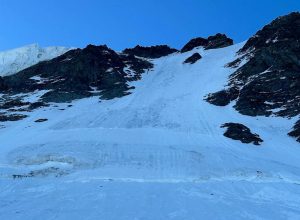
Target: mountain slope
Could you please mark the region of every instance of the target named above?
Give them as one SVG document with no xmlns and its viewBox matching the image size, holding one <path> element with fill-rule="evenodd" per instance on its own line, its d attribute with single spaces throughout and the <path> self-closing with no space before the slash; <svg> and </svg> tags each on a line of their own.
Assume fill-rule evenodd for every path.
<svg viewBox="0 0 300 220">
<path fill-rule="evenodd" d="M 33 44 L 31 45 L 30 45 L 15 49 L 2 52 L 0 52 L 0 76 L 5 76 L 14 74 L 41 61 L 53 59 L 53 58 L 58 56 L 66 52 L 71 49 L 64 47 L 47 47 L 43 48 L 41 47 L 37 44 Z"/>
<path fill-rule="evenodd" d="M 146 219 L 181 218 L 195 219 L 199 217 L 220 219 L 220 217 L 236 219 L 245 218 L 272 218 L 283 219 L 287 216 L 292 217 L 299 214 L 296 205 L 300 202 L 297 198 L 299 177 L 298 143 L 285 135 L 292 124 L 290 120 L 278 118 L 254 118 L 240 115 L 229 107 L 225 109 L 211 105 L 202 99 L 204 95 L 223 86 L 231 70 L 223 66 L 233 59 L 241 44 L 226 49 L 205 51 L 196 49 L 204 57 L 194 65 L 181 64 L 191 53 L 170 56 L 154 61 L 155 69 L 133 84 L 136 88 L 131 95 L 122 98 L 99 102 L 97 97 L 72 102 L 73 106 L 69 107 L 65 103 L 31 112 L 27 118 L 19 122 L 7 123 L 0 136 L 2 146 L 0 159 L 2 163 L 1 172 L 3 184 L 10 184 L 8 188 L 3 185 L 2 204 L 6 206 L 5 212 L 1 212 L 2 218 L 9 217 L 13 210 L 22 210 L 18 216 L 25 218 L 38 218 L 40 210 L 46 218 L 50 218 L 51 212 L 47 214 L 46 207 L 51 207 L 60 219 L 75 217 L 72 213 L 83 215 L 90 213 L 90 218 L 118 219 L 119 215 L 113 214 L 116 206 L 122 206 L 123 220 L 138 217 Z M 247 145 L 225 138 L 220 124 L 231 121 L 241 122 L 260 134 L 264 141 L 259 149 L 252 144 Z M 293 195 L 287 200 L 274 193 L 279 191 Z M 236 206 L 244 211 L 234 213 L 226 211 L 232 206 Z M 204 209 L 215 210 L 217 200 L 219 213 L 202 212 Z M 34 210 L 25 208 L 27 203 L 40 205 Z M 33 122 L 42 118 L 49 120 L 42 123 Z M 277 211 L 287 210 L 289 214 L 281 214 Z M 65 198 L 71 198 L 70 203 L 64 203 Z M 16 197 L 23 198 L 20 202 L 14 201 Z M 58 211 L 63 207 L 71 212 Z M 130 203 L 125 202 L 128 197 L 133 198 Z M 261 211 L 267 208 L 272 211 L 268 213 Z M 152 207 L 151 196 L 155 198 Z M 19 180 L 9 180 L 13 176 Z M 59 176 L 59 180 L 50 176 Z M 15 141 L 17 133 L 19 141 Z M 15 193 L 9 194 L 13 188 Z M 41 192 L 43 196 L 37 197 Z"/>
<path fill-rule="evenodd" d="M 152 64 L 143 59 L 137 58 L 133 55 L 119 54 L 106 46 L 98 46 L 88 45 L 87 48 L 71 50 L 60 56 L 48 61 L 41 62 L 13 75 L 2 78 L 2 90 L 7 93 L 26 93 L 38 90 L 48 91 L 42 99 L 49 102 L 65 102 L 80 98 L 88 97 L 94 95 L 100 95 L 104 99 L 109 99 L 126 95 L 130 89 L 126 83 L 133 80 L 139 79 L 141 74 L 147 69 L 151 68 Z"/>
<path fill-rule="evenodd" d="M 198 46 L 184 53 L 177 52 L 157 59 L 141 59 L 154 64 L 149 71 L 145 69 L 138 79 L 126 81 L 131 93 L 125 96 L 108 99 L 102 99 L 100 94 L 64 103 L 44 102 L 48 105 L 28 111 L 30 105 L 40 102 L 45 90 L 21 92 L 3 90 L 2 98 L 6 100 L 2 105 L 1 111 L 5 116 L 23 114 L 26 118 L 16 121 L 3 121 L 0 136 L 0 195 L 1 219 L 113 219 L 158 219 L 298 219 L 300 215 L 299 209 L 300 201 L 300 180 L 299 143 L 287 135 L 296 121 L 297 117 L 284 118 L 275 115 L 255 117 L 241 114 L 234 109 L 235 100 L 225 106 L 212 105 L 205 100 L 206 96 L 227 86 L 229 77 L 249 62 L 245 59 L 233 68 L 228 68 L 227 64 L 239 58 L 239 52 L 248 43 L 244 42 L 232 46 L 215 49 L 206 49 Z M 240 123 L 263 140 L 259 146 L 252 143 L 246 144 L 238 140 L 229 139 L 223 135 L 226 129 L 220 127 L 227 123 Z M 196 53 L 202 57 L 192 64 L 184 62 Z M 132 73 L 131 66 L 124 67 L 120 61 L 121 67 Z M 4 86 L 9 81 L 4 77 Z M 13 99 L 13 103 L 7 102 L 8 98 Z M 49 63 L 62 59 L 58 57 Z M 16 74 L 25 74 L 29 70 Z"/>
</svg>

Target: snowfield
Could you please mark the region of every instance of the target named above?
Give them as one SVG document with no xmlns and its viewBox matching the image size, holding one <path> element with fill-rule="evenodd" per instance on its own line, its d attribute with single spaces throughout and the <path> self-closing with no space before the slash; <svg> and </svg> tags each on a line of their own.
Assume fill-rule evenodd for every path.
<svg viewBox="0 0 300 220">
<path fill-rule="evenodd" d="M 235 59 L 236 53 L 245 43 L 241 43 L 227 48 L 212 50 L 205 50 L 198 48 L 183 54 L 176 53 L 153 61 L 156 68 L 144 74 L 142 80 L 132 83 L 135 88 L 131 95 L 111 100 L 101 100 L 97 97 L 83 99 L 65 104 L 57 104 L 28 113 L 29 117 L 17 122 L 1 123 L 5 128 L 0 129 L 0 219 L 92 219 L 115 220 L 157 220 L 176 219 L 181 220 L 218 219 L 300 219 L 300 145 L 292 138 L 286 135 L 298 118 L 260 117 L 252 117 L 241 115 L 230 106 L 220 107 L 212 105 L 203 100 L 208 93 L 219 91 L 226 84 L 228 77 L 234 70 L 224 66 Z M 224 130 L 221 125 L 227 122 L 243 123 L 264 140 L 262 145 L 245 144 L 223 137 Z M 203 58 L 193 65 L 182 63 L 195 52 L 199 52 Z M 23 99 L 30 100 L 37 99 L 40 94 L 29 94 Z M 38 119 L 49 119 L 41 123 L 34 123 Z"/>
</svg>

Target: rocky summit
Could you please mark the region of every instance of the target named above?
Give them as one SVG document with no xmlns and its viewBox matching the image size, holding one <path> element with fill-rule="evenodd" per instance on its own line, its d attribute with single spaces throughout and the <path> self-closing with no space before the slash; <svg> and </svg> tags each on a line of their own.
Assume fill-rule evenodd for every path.
<svg viewBox="0 0 300 220">
<path fill-rule="evenodd" d="M 219 33 L 213 36 L 209 36 L 207 39 L 201 37 L 195 38 L 189 41 L 181 50 L 182 53 L 187 52 L 197 47 L 203 47 L 207 50 L 210 49 L 214 49 L 221 48 L 233 45 L 233 40 L 229 38 L 224 34 L 221 34 Z"/>
</svg>

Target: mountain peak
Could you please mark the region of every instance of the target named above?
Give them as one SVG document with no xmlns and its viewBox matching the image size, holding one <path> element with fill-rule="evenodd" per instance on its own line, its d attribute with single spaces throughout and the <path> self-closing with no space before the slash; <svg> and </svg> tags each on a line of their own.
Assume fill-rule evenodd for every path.
<svg viewBox="0 0 300 220">
<path fill-rule="evenodd" d="M 202 37 L 198 37 L 191 40 L 184 46 L 181 50 L 182 53 L 187 52 L 197 47 L 202 47 L 206 49 L 206 50 L 211 49 L 216 49 L 225 47 L 233 45 L 233 40 L 227 37 L 225 34 L 217 33 L 216 35 L 210 36 L 207 39 Z"/>
<path fill-rule="evenodd" d="M 0 52 L 0 76 L 5 76 L 14 74 L 39 62 L 46 60 L 49 60 L 62 54 L 70 50 L 72 48 L 60 47 L 41 47 L 36 43 L 30 44 L 25 46 L 2 52 Z"/>
</svg>

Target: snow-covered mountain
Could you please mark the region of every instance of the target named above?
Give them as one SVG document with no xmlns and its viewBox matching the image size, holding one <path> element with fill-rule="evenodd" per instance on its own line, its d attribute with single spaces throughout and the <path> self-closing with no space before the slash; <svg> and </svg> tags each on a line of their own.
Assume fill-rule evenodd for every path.
<svg viewBox="0 0 300 220">
<path fill-rule="evenodd" d="M 70 50 L 70 48 L 62 47 L 47 47 L 43 48 L 41 47 L 37 44 L 32 44 L 23 47 L 2 52 L 0 52 L 0 76 L 5 76 L 13 74 L 33 65 L 39 62 L 52 59 Z"/>
<path fill-rule="evenodd" d="M 9 76 L 0 78 L 0 219 L 90 219 L 121 220 L 143 219 L 147 220 L 184 219 L 300 219 L 300 145 L 297 138 L 299 68 L 299 64 L 300 34 L 300 13 L 293 14 L 278 18 L 247 41 L 235 44 L 225 35 L 219 34 L 207 38 L 194 38 L 179 51 L 164 45 L 151 47 L 138 46 L 118 53 L 107 47 L 90 45 L 83 49 L 71 50 L 62 55 Z M 293 130 L 295 135 L 287 135 Z"/>
</svg>

